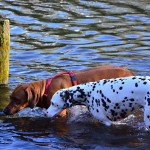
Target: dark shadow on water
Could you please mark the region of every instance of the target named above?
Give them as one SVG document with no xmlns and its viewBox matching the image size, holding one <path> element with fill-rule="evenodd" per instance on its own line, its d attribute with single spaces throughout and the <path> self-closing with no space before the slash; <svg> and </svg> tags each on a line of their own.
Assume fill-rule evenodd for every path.
<svg viewBox="0 0 150 150">
<path fill-rule="evenodd" d="M 52 144 L 57 144 L 53 147 L 62 148 L 67 147 L 76 148 L 91 149 L 95 149 L 99 147 L 108 148 L 108 147 L 115 148 L 119 148 L 119 147 L 124 149 L 129 148 L 138 149 L 142 148 L 146 146 L 147 147 L 145 143 L 144 138 L 148 138 L 149 134 L 149 133 L 129 125 L 113 125 L 110 127 L 108 127 L 97 122 L 97 123 L 90 122 L 88 123 L 81 122 L 79 123 L 68 123 L 66 119 L 67 118 L 59 118 L 52 120 L 48 118 L 44 118 L 40 117 L 42 118 L 6 118 L 3 123 L 8 124 L 12 129 L 11 131 L 15 138 L 16 138 L 22 141 L 26 141 L 33 144 L 41 146 L 48 147 Z"/>
</svg>

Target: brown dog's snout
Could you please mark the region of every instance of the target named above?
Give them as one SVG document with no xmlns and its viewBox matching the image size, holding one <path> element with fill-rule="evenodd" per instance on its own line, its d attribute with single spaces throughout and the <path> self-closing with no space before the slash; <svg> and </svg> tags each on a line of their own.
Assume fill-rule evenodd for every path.
<svg viewBox="0 0 150 150">
<path fill-rule="evenodd" d="M 12 115 L 16 113 L 17 111 L 17 109 L 13 107 L 7 106 L 3 109 L 3 113 L 6 115 Z"/>
</svg>

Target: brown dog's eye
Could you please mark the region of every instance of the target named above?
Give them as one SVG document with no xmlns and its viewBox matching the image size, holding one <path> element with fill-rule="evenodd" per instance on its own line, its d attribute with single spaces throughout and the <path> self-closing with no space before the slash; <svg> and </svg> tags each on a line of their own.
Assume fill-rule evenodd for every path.
<svg viewBox="0 0 150 150">
<path fill-rule="evenodd" d="M 17 105 L 21 104 L 20 103 L 20 100 L 19 100 L 15 98 L 14 100 L 13 98 L 13 102 Z"/>
</svg>

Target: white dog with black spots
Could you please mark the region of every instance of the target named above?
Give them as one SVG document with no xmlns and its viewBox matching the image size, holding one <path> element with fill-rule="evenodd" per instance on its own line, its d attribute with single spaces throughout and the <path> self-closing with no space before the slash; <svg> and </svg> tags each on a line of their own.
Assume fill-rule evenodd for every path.
<svg viewBox="0 0 150 150">
<path fill-rule="evenodd" d="M 52 98 L 50 107 L 47 110 L 47 115 L 48 117 L 52 117 L 62 111 L 62 110 L 75 105 L 85 105 L 93 116 L 101 122 L 106 125 L 109 126 L 113 123 L 111 122 L 114 121 L 120 120 L 126 117 L 131 114 L 134 110 L 140 108 L 144 108 L 144 120 L 146 127 L 150 128 L 150 76 L 132 76 L 130 77 L 119 78 L 113 79 L 105 79 L 94 82 L 90 82 L 88 83 L 82 84 L 65 89 L 62 89 L 58 91 L 54 94 Z"/>
</svg>

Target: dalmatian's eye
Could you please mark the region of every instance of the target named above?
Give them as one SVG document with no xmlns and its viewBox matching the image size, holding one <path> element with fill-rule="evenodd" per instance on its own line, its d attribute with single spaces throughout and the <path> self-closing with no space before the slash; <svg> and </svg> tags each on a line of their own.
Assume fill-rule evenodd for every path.
<svg viewBox="0 0 150 150">
<path fill-rule="evenodd" d="M 66 104 L 64 104 L 63 108 L 66 108 Z"/>
</svg>

